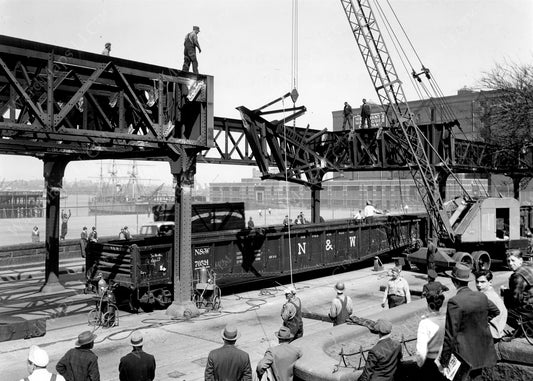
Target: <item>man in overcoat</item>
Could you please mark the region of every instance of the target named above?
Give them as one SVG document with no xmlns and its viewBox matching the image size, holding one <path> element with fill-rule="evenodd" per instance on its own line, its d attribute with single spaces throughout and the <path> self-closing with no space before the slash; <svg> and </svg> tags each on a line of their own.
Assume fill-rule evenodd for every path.
<svg viewBox="0 0 533 381">
<path fill-rule="evenodd" d="M 226 380 L 237 381 L 252 381 L 252 374 L 250 360 L 248 354 L 234 345 L 240 334 L 235 326 L 228 324 L 222 332 L 221 335 L 224 342 L 223 346 L 217 349 L 213 350 L 209 353 L 205 370 L 204 377 L 205 381 L 222 381 Z"/>
<path fill-rule="evenodd" d="M 389 321 L 382 319 L 378 319 L 371 330 L 373 332 L 379 334 L 379 340 L 368 353 L 364 369 L 357 381 L 393 381 L 399 363 L 402 357 L 401 343 L 391 338 L 392 325 Z"/>
<path fill-rule="evenodd" d="M 265 373 L 272 373 L 270 379 L 277 381 L 293 381 L 293 370 L 295 362 L 302 356 L 302 351 L 297 347 L 289 343 L 294 337 L 289 328 L 282 326 L 275 334 L 278 339 L 279 345 L 270 348 L 266 351 L 264 356 L 257 365 L 256 372 L 259 380 L 262 380 Z"/>
<path fill-rule="evenodd" d="M 138 331 L 134 331 L 131 336 L 130 342 L 133 347 L 133 350 L 125 356 L 121 358 L 119 365 L 119 377 L 120 381 L 152 381 L 155 377 L 156 364 L 154 356 L 143 351 L 143 335 Z"/>
<path fill-rule="evenodd" d="M 452 353 L 456 356 L 462 364 L 453 380 L 481 380 L 481 373 L 483 368 L 494 366 L 497 360 L 496 353 L 488 324 L 489 320 L 500 313 L 496 305 L 489 300 L 486 295 L 480 292 L 471 290 L 468 286 L 468 282 L 473 279 L 470 267 L 461 263 L 457 263 L 451 272 L 447 272 L 457 290 L 457 294 L 448 301 L 445 326 L 445 336 L 440 361 L 442 367 L 448 367 Z"/>
</svg>

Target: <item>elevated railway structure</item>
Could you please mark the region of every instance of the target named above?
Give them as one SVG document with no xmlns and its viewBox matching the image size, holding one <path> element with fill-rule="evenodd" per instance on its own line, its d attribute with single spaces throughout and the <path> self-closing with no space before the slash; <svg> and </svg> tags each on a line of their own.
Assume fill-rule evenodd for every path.
<svg viewBox="0 0 533 381">
<path fill-rule="evenodd" d="M 45 291 L 60 287 L 57 277 L 59 269 L 59 202 L 65 166 L 72 161 L 114 158 L 160 158 L 169 161 L 171 171 L 177 180 L 176 195 L 176 207 L 183 213 L 176 213 L 176 231 L 174 244 L 184 256 L 180 260 L 190 262 L 190 186 L 193 180 L 197 153 L 212 146 L 213 126 L 213 77 L 205 75 L 197 75 L 159 66 L 4 36 L 0 36 L 0 153 L 33 156 L 43 161 L 46 190 L 46 280 Z M 178 272 L 179 278 L 175 295 L 188 297 L 191 271 Z M 187 285 L 180 289 L 180 283 Z"/>
<path fill-rule="evenodd" d="M 264 179 L 286 180 L 308 186 L 312 191 L 312 221 L 318 223 L 320 214 L 320 190 L 324 175 L 330 172 L 392 170 L 409 170 L 412 165 L 398 148 L 397 134 L 387 128 L 356 130 L 352 133 L 292 127 L 287 124 L 305 112 L 303 106 L 266 111 L 268 107 L 288 97 L 290 93 L 257 109 L 238 107 L 242 120 L 213 117 L 213 77 L 183 72 L 179 70 L 0 35 L 0 154 L 27 155 L 43 160 L 47 199 L 46 208 L 46 268 L 47 286 L 58 285 L 59 259 L 59 201 L 65 167 L 69 162 L 100 159 L 130 159 L 167 160 L 177 181 L 176 194 L 176 224 L 174 247 L 179 248 L 180 258 L 173 263 L 176 276 L 174 295 L 183 300 L 190 300 L 191 266 L 190 207 L 190 193 L 197 162 L 259 166 Z M 438 170 L 444 162 L 457 172 L 504 173 L 516 179 L 531 173 L 532 154 L 500 152 L 497 147 L 455 139 L 450 133 L 451 126 L 444 124 L 419 126 L 429 143 L 438 148 L 439 156 L 426 147 L 429 163 L 441 176 L 438 184 L 445 184 L 446 172 Z M 283 114 L 279 119 L 266 120 L 270 115 Z"/>
</svg>

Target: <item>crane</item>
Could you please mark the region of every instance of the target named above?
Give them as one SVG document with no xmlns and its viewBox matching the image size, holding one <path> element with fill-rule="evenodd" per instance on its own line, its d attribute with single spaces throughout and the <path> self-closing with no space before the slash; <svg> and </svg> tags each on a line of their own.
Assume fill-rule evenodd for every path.
<svg viewBox="0 0 533 381">
<path fill-rule="evenodd" d="M 497 233 L 499 221 L 507 225 L 509 230 L 513 224 L 519 225 L 520 212 L 517 200 L 489 198 L 482 200 L 472 200 L 453 172 L 437 151 L 427 140 L 417 125 L 409 108 L 402 85 L 392 61 L 369 0 L 340 0 L 344 11 L 380 102 L 391 124 L 391 131 L 405 157 L 408 167 L 429 217 L 435 236 L 443 242 L 462 249 L 466 247 L 478 249 L 471 257 L 468 253 L 456 253 L 450 263 L 467 257 L 477 268 L 483 264 L 490 266 L 490 255 L 479 248 L 487 249 L 491 245 L 505 248 L 521 246 L 527 248 L 527 244 L 521 239 L 519 229 L 514 227 L 506 242 L 502 242 Z M 452 176 L 462 188 L 464 199 L 450 218 L 445 210 L 444 203 L 439 191 L 439 175 L 430 163 L 424 145 L 430 147 L 440 160 L 446 175 Z M 421 73 L 429 78 L 429 70 L 423 67 Z"/>
<path fill-rule="evenodd" d="M 357 8 L 352 0 L 341 0 L 342 5 L 380 102 L 384 108 L 394 115 L 394 120 L 392 121 L 393 131 L 406 158 L 411 173 L 423 203 L 429 215 L 432 227 L 437 235 L 445 238 L 453 242 L 455 239 L 454 232 L 443 206 L 444 203 L 438 190 L 438 176 L 431 165 L 424 146 L 424 136 L 414 120 L 405 97 L 402 85 L 384 41 L 370 4 L 370 0 L 357 0 Z M 463 189 L 466 196 L 468 193 Z"/>
</svg>

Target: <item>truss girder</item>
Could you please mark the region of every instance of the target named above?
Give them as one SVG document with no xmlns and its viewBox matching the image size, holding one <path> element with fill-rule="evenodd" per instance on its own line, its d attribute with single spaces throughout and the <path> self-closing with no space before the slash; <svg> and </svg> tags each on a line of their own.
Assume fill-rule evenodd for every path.
<svg viewBox="0 0 533 381">
<path fill-rule="evenodd" d="M 197 150 L 210 148 L 213 144 L 213 78 L 205 75 L 198 75 L 169 68 L 18 39 L 0 35 L 0 153 L 33 155 L 40 158 L 47 153 L 46 147 L 54 147 L 54 155 L 63 155 L 69 160 L 81 160 L 95 158 L 87 152 L 103 152 L 107 155 L 127 153 L 138 151 L 140 157 L 163 157 L 168 153 L 175 155 L 175 145 L 186 145 Z M 13 147 L 28 147 L 20 152 L 13 152 Z"/>
</svg>

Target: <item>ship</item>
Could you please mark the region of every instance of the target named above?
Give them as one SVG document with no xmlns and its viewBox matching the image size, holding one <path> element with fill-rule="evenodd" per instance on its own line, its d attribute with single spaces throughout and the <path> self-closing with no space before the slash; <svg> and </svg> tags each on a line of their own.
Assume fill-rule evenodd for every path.
<svg viewBox="0 0 533 381">
<path fill-rule="evenodd" d="M 99 186 L 96 195 L 90 198 L 88 206 L 89 214 L 94 215 L 150 214 L 153 206 L 161 203 L 174 202 L 174 196 L 165 194 L 162 191 L 164 184 L 161 184 L 153 189 L 149 189 L 141 184 L 138 177 L 138 168 L 137 163 L 133 161 L 127 177 L 119 176 L 116 162 L 113 160 L 110 168 L 108 172 L 109 176 L 104 179 L 102 165 L 101 165 Z"/>
</svg>

